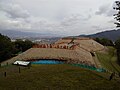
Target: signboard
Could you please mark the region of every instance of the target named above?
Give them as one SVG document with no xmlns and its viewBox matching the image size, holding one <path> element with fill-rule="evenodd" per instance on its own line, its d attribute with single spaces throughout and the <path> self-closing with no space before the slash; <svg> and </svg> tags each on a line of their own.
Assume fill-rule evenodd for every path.
<svg viewBox="0 0 120 90">
<path fill-rule="evenodd" d="M 31 62 L 25 61 L 16 61 L 12 64 L 17 65 L 28 66 L 30 63 Z"/>
</svg>

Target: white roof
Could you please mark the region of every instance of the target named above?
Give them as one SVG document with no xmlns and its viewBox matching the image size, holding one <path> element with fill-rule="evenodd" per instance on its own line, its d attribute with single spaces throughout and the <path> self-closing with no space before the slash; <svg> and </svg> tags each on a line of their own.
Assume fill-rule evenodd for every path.
<svg viewBox="0 0 120 90">
<path fill-rule="evenodd" d="M 26 61 L 15 61 L 13 64 L 17 65 L 21 65 L 26 66 L 30 64 L 30 62 Z"/>
</svg>

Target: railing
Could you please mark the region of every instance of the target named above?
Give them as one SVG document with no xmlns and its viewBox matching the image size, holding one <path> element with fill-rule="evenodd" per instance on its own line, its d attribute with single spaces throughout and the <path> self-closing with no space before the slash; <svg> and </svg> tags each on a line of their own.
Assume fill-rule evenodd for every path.
<svg viewBox="0 0 120 90">
<path fill-rule="evenodd" d="M 103 68 L 96 68 L 96 67 L 83 64 L 72 64 L 70 65 L 77 66 L 83 68 L 85 68 L 96 71 L 101 72 L 105 72 L 107 71 Z"/>
</svg>

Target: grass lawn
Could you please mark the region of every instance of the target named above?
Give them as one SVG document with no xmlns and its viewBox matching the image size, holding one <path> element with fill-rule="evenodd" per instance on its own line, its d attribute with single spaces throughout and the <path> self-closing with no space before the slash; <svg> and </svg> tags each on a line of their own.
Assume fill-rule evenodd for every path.
<svg viewBox="0 0 120 90">
<path fill-rule="evenodd" d="M 106 73 L 101 73 L 80 68 L 80 67 L 73 66 L 65 64 L 60 64 L 62 65 L 31 65 L 33 66 L 29 69 L 26 67 L 21 67 L 21 73 L 19 73 L 19 68 L 18 66 L 14 66 L 2 67 L 0 69 L 0 90 L 120 90 L 120 84 L 119 86 L 120 80 L 120 79 L 114 79 L 110 81 L 108 79 L 110 75 Z M 4 75 L 5 70 L 7 72 L 7 76 L 5 78 Z"/>
<path fill-rule="evenodd" d="M 102 66 L 103 67 L 110 71 L 114 72 L 115 70 L 116 73 L 120 72 L 120 66 L 118 64 L 117 59 L 116 52 L 115 48 L 111 47 L 108 47 L 109 50 L 108 53 L 104 53 L 98 52 L 97 53 L 98 58 Z"/>
</svg>

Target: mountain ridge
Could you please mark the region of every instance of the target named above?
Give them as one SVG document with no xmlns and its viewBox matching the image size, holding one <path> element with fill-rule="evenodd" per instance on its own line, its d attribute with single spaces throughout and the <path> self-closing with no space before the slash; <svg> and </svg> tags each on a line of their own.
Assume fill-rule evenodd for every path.
<svg viewBox="0 0 120 90">
<path fill-rule="evenodd" d="M 84 37 L 97 38 L 97 37 L 100 38 L 105 38 L 109 39 L 113 41 L 116 41 L 119 37 L 120 39 L 120 29 L 116 29 L 118 30 L 111 30 L 99 32 L 94 34 L 86 35 L 79 35 L 79 37 Z"/>
<path fill-rule="evenodd" d="M 50 33 L 43 33 L 29 32 L 22 31 L 8 30 L 0 30 L 0 33 L 7 36 L 11 38 L 26 38 L 35 37 L 33 38 L 38 37 L 42 38 L 45 37 L 54 37 L 58 36 L 58 35 Z"/>
</svg>

